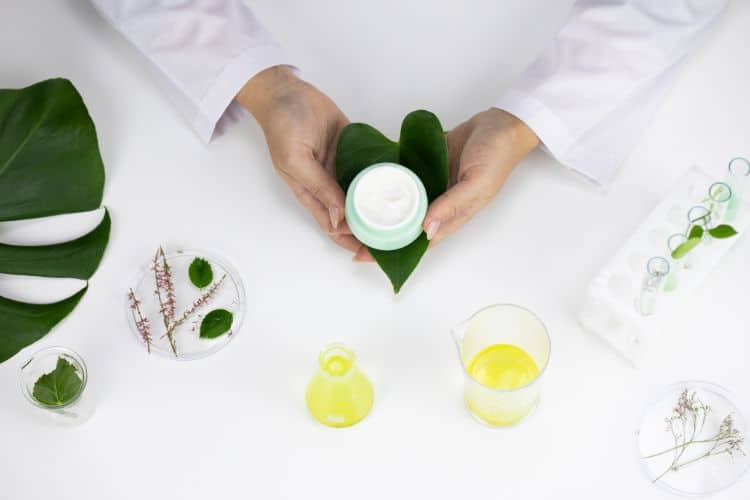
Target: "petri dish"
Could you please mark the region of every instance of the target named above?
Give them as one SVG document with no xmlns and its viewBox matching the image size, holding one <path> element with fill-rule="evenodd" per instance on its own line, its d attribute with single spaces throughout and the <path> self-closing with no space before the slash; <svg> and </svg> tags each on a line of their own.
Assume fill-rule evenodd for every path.
<svg viewBox="0 0 750 500">
<path fill-rule="evenodd" d="M 739 451 L 732 454 L 720 452 L 725 445 L 715 448 L 717 454 L 701 459 L 702 455 L 710 452 L 714 443 L 707 440 L 716 435 L 725 418 L 731 414 L 733 427 L 743 436 L 750 430 L 745 413 L 736 403 L 732 393 L 719 385 L 702 381 L 683 381 L 667 387 L 658 393 L 646 406 L 636 433 L 636 446 L 641 468 L 652 483 L 672 493 L 688 496 L 698 496 L 712 494 L 730 487 L 748 470 L 750 458 Z M 696 400 L 711 407 L 704 421 L 700 417 L 698 439 L 709 441 L 696 443 L 674 449 L 676 444 L 682 442 L 671 433 L 665 419 L 673 415 L 674 410 L 683 391 L 687 391 L 688 397 L 695 395 Z M 682 425 L 679 421 L 672 425 L 679 435 L 683 433 Z M 687 418 L 687 434 L 692 434 L 692 420 Z M 670 469 L 676 458 L 680 466 L 675 470 Z"/>
<path fill-rule="evenodd" d="M 206 357 L 219 351 L 232 341 L 240 331 L 245 314 L 246 302 L 244 286 L 240 275 L 229 261 L 213 252 L 201 250 L 181 249 L 165 253 L 163 257 L 169 265 L 174 285 L 174 313 L 168 327 L 165 323 L 159 299 L 156 294 L 156 280 L 153 257 L 141 266 L 131 287 L 125 291 L 125 310 L 129 327 L 134 336 L 147 352 L 177 360 L 193 360 Z M 222 309 L 231 312 L 231 324 L 228 331 L 213 338 L 200 337 L 200 329 L 203 318 L 210 312 L 218 309 Z M 196 287 L 189 278 L 189 267 L 196 258 L 205 259 L 210 265 L 213 277 L 209 284 L 203 288 Z M 150 341 L 146 342 L 142 330 L 138 324 L 141 318 L 146 319 Z M 133 307 L 132 291 L 139 303 L 137 309 Z M 165 333 L 171 329 L 173 344 Z M 185 312 L 194 311 L 181 321 Z M 165 295 L 162 291 L 162 304 Z M 205 301 L 200 298 L 208 296 Z"/>
</svg>

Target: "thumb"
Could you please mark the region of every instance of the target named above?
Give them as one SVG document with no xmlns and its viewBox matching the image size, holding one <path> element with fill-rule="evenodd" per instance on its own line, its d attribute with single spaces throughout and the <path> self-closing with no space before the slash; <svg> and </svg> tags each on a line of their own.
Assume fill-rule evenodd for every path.
<svg viewBox="0 0 750 500">
<path fill-rule="evenodd" d="M 481 204 L 483 187 L 479 175 L 470 175 L 468 171 L 457 183 L 432 202 L 425 217 L 423 225 L 428 240 L 434 239 L 441 227 L 445 228 L 448 223 L 469 218 L 481 208 Z M 479 172 L 474 170 L 474 174 Z"/>
</svg>

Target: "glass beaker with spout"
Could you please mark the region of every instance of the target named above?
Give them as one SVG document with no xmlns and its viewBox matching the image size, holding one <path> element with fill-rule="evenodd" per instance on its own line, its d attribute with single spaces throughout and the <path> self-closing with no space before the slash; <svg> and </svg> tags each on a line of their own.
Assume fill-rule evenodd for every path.
<svg viewBox="0 0 750 500">
<path fill-rule="evenodd" d="M 464 395 L 468 411 L 482 423 L 497 427 L 511 426 L 520 422 L 536 408 L 539 400 L 541 380 L 549 361 L 551 344 L 547 329 L 538 317 L 525 308 L 510 304 L 500 304 L 486 307 L 452 329 L 465 377 Z"/>
</svg>

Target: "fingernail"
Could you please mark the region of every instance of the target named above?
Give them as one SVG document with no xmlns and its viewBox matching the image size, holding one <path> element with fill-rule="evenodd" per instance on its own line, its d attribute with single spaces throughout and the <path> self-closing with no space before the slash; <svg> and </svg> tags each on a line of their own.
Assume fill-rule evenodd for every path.
<svg viewBox="0 0 750 500">
<path fill-rule="evenodd" d="M 338 227 L 340 218 L 340 210 L 338 206 L 334 204 L 329 207 L 329 213 L 332 227 L 335 231 Z"/>
<path fill-rule="evenodd" d="M 426 232 L 426 236 L 428 240 L 432 240 L 433 238 L 436 234 L 440 226 L 440 220 L 432 220 L 428 225 L 425 232 Z"/>
</svg>

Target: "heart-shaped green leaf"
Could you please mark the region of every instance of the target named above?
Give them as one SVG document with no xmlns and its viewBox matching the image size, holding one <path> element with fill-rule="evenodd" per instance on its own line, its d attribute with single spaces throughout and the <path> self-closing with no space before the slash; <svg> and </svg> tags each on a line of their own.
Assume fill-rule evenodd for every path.
<svg viewBox="0 0 750 500">
<path fill-rule="evenodd" d="M 430 203 L 447 190 L 449 179 L 449 169 L 447 143 L 441 123 L 433 113 L 419 109 L 407 115 L 402 123 L 399 145 L 399 163 L 407 167 L 415 173 L 423 182 Z"/>
<path fill-rule="evenodd" d="M 398 143 L 391 141 L 376 129 L 364 123 L 351 123 L 342 130 L 337 146 L 336 167 L 336 177 L 343 190 L 346 191 L 353 180 L 360 171 L 373 164 L 384 162 L 398 163 Z"/>
<path fill-rule="evenodd" d="M 223 309 L 217 309 L 208 313 L 202 320 L 200 328 L 200 337 L 202 338 L 211 339 L 219 337 L 230 330 L 233 319 L 233 315 L 230 311 Z"/>
<path fill-rule="evenodd" d="M 105 176 L 94 125 L 79 94 L 68 79 L 51 79 L 20 89 L 0 89 L 0 221 L 29 219 L 97 209 L 101 202 Z M 90 278 L 98 267 L 109 238 L 110 216 L 106 212 L 101 223 L 90 233 L 71 241 L 57 245 L 35 246 L 0 245 L 0 273 L 53 277 Z M 76 306 L 85 292 L 86 287 L 73 296 L 53 304 L 28 304 L 0 297 L 0 362 L 4 361 L 26 346 L 41 338 Z"/>
<path fill-rule="evenodd" d="M 82 388 L 83 382 L 74 365 L 62 357 L 59 357 L 54 370 L 41 376 L 36 382 L 33 388 L 33 397 L 42 404 L 49 406 L 61 406 L 68 403 L 78 396 Z"/>
<path fill-rule="evenodd" d="M 734 236 L 739 233 L 730 225 L 719 225 L 715 227 L 708 230 L 709 234 L 714 238 L 719 239 L 723 239 L 728 238 Z"/>
<path fill-rule="evenodd" d="M 437 117 L 431 112 L 420 110 L 407 114 L 402 123 L 400 139 L 398 143 L 392 141 L 371 126 L 361 123 L 349 124 L 341 133 L 337 148 L 336 171 L 337 180 L 346 192 L 353 178 L 362 170 L 375 163 L 390 162 L 398 163 L 412 170 L 421 180 L 425 187 L 430 203 L 448 189 L 449 171 L 447 145 L 443 129 Z M 417 240 L 403 248 L 391 251 L 383 251 L 369 248 L 370 253 L 391 281 L 395 293 L 399 292 L 402 286 L 416 267 L 427 248 L 429 243 L 423 233 Z"/>
</svg>

